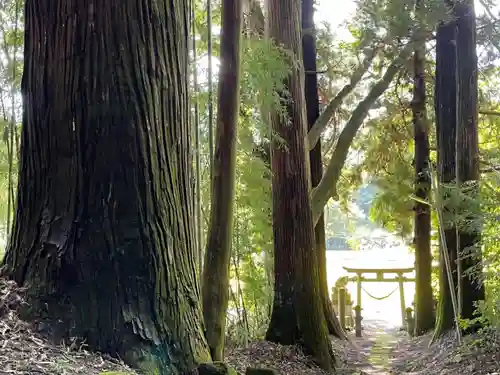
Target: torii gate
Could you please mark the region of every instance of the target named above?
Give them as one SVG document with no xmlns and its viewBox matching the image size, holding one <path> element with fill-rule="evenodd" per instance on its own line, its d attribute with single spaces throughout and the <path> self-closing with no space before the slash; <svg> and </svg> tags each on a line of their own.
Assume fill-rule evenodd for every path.
<svg viewBox="0 0 500 375">
<path fill-rule="evenodd" d="M 357 306 L 361 307 L 361 302 L 362 282 L 397 282 L 399 285 L 400 299 L 401 313 L 403 325 L 405 324 L 406 316 L 406 308 L 404 292 L 404 282 L 415 282 L 415 278 L 405 276 L 405 274 L 412 273 L 415 269 L 414 267 L 406 268 L 362 268 L 358 268 L 342 267 L 348 272 L 352 274 L 356 274 L 356 276 L 345 277 L 349 281 L 357 282 Z M 374 274 L 377 276 L 368 278 L 364 276 L 366 274 Z M 390 277 L 384 276 L 387 274 L 393 274 L 396 276 Z"/>
</svg>

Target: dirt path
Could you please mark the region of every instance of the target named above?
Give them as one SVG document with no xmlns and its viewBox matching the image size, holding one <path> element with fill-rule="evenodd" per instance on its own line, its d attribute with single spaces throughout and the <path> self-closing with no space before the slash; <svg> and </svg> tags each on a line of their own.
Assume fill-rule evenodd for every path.
<svg viewBox="0 0 500 375">
<path fill-rule="evenodd" d="M 368 320 L 364 322 L 363 338 L 352 338 L 353 344 L 348 345 L 344 348 L 346 368 L 341 375 L 366 375 L 370 374 L 389 375 L 500 375 L 500 335 L 498 331 L 491 331 L 487 333 L 464 336 L 462 345 L 457 345 L 454 332 L 449 332 L 443 336 L 430 347 L 431 333 L 411 339 L 406 333 L 382 320 Z"/>
<path fill-rule="evenodd" d="M 363 337 L 359 338 L 352 337 L 353 344 L 346 349 L 346 357 L 351 369 L 355 369 L 358 374 L 376 374 L 380 375 L 391 374 L 393 365 L 397 361 L 404 361 L 406 356 L 412 352 L 407 346 L 408 341 L 408 336 L 397 327 L 392 326 L 385 321 L 381 320 L 368 320 L 364 322 Z"/>
</svg>

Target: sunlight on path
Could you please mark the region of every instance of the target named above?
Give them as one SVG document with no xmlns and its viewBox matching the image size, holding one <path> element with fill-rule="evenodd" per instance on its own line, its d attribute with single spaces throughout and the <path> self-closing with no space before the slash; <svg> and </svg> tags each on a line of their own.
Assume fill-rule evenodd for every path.
<svg viewBox="0 0 500 375">
<path fill-rule="evenodd" d="M 400 339 L 398 332 L 402 324 L 400 301 L 400 296 L 397 283 L 364 283 L 362 294 L 363 338 L 352 338 L 360 352 L 354 361 L 361 374 L 375 374 L 380 375 L 389 374 L 389 369 L 393 352 L 397 346 Z M 327 251 L 327 260 L 328 282 L 330 290 L 334 287 L 336 281 L 347 274 L 343 267 L 364 268 L 409 268 L 414 266 L 414 255 L 407 248 L 397 248 L 356 251 Z M 405 283 L 404 293 L 406 306 L 410 307 L 414 299 L 415 288 L 414 283 Z M 353 300 L 356 301 L 356 283 L 350 282 L 347 287 Z M 387 299 L 379 300 L 371 297 L 381 298 L 390 295 Z"/>
<path fill-rule="evenodd" d="M 381 320 L 371 320 L 364 323 L 363 337 L 354 339 L 356 344 L 364 353 L 365 363 L 358 365 L 360 374 L 375 374 L 382 375 L 389 374 L 389 367 L 391 360 L 393 351 L 396 347 L 399 339 L 397 333 L 398 329 L 385 321 Z"/>
<path fill-rule="evenodd" d="M 375 334 L 375 343 L 371 349 L 368 357 L 368 361 L 373 368 L 365 370 L 366 373 L 373 374 L 388 374 L 388 367 L 393 349 L 397 346 L 397 338 L 392 335 L 386 331 L 377 331 Z"/>
</svg>

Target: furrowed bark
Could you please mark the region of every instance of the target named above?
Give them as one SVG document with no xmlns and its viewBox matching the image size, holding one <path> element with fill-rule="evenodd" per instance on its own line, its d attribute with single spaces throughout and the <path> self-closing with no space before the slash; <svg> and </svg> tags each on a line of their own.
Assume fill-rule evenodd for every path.
<svg viewBox="0 0 500 375">
<path fill-rule="evenodd" d="M 357 132 L 363 123 L 368 114 L 368 112 L 377 99 L 386 91 L 395 76 L 409 57 L 413 49 L 413 44 L 409 43 L 401 51 L 387 69 L 381 80 L 376 83 L 371 89 L 365 99 L 358 104 L 344 128 L 339 136 L 337 143 L 322 179 L 318 186 L 313 189 L 312 194 L 312 200 L 313 222 L 317 223 L 326 204 L 331 197 L 337 197 L 336 186 L 349 151 L 350 146 Z"/>
<path fill-rule="evenodd" d="M 264 37 L 265 29 L 265 18 L 260 4 L 258 0 L 243 0 L 243 5 L 245 17 L 245 27 L 249 30 L 251 34 L 261 37 Z"/>
<path fill-rule="evenodd" d="M 457 120 L 456 105 L 456 26 L 455 22 L 438 25 L 436 40 L 435 98 L 437 153 L 437 167 L 438 183 L 448 185 L 455 181 L 456 171 L 456 124 Z M 439 276 L 440 290 L 436 316 L 436 324 L 434 334 L 434 339 L 454 328 L 455 318 L 445 262 L 441 255 L 439 259 L 440 272 Z M 445 241 L 452 270 L 453 280 L 456 294 L 457 278 L 457 250 L 456 227 L 454 223 L 454 207 L 446 200 L 450 197 L 445 185 L 442 189 L 445 195 L 443 199 L 444 203 L 443 214 L 445 219 L 444 238 L 440 238 L 441 254 L 443 243 Z"/>
<path fill-rule="evenodd" d="M 457 185 L 462 188 L 467 186 L 466 194 L 473 200 L 477 201 L 479 190 L 479 151 L 477 118 L 478 86 L 476 43 L 476 26 L 474 4 L 472 0 L 456 1 L 454 8 L 454 14 L 457 20 L 457 46 L 456 50 L 457 62 L 457 124 L 456 147 L 456 167 Z M 467 219 L 474 223 L 474 229 L 459 227 L 457 233 L 458 250 L 460 261 L 459 273 L 460 287 L 460 302 L 461 318 L 466 319 L 472 319 L 477 316 L 475 312 L 477 303 L 485 299 L 485 292 L 482 277 L 481 233 L 477 226 L 477 222 L 480 218 L 479 207 L 472 208 L 467 206 L 459 208 L 463 212 L 469 213 Z M 479 324 L 473 324 L 468 331 L 473 331 L 478 328 Z"/>
<path fill-rule="evenodd" d="M 231 239 L 233 228 L 233 214 L 235 183 L 236 155 L 236 140 L 239 109 L 240 73 L 240 47 L 242 23 L 242 0 L 224 0 L 222 4 L 221 59 L 219 78 L 219 88 L 216 131 L 211 218 L 209 227 L 203 275 L 202 291 L 203 311 L 207 340 L 213 360 L 221 361 L 223 356 L 226 317 L 229 294 L 229 273 L 231 246 Z"/>
<path fill-rule="evenodd" d="M 311 129 L 318 120 L 319 114 L 318 82 L 316 72 L 317 68 L 316 59 L 316 45 L 314 27 L 314 9 L 312 0 L 302 0 L 302 26 L 303 34 L 302 39 L 304 68 L 307 73 L 305 75 L 305 94 L 308 128 Z M 324 214 L 322 214 L 314 229 L 315 233 L 315 250 L 318 263 L 319 275 L 319 284 L 323 307 L 329 333 L 340 338 L 347 338 L 336 315 L 329 296 L 327 277 L 326 247 Z M 320 140 L 309 153 L 311 179 L 312 187 L 315 187 L 320 181 L 323 174 L 323 166 L 321 146 Z"/>
<path fill-rule="evenodd" d="M 265 339 L 283 344 L 300 344 L 316 361 L 323 369 L 330 371 L 333 367 L 333 355 L 331 351 L 321 296 L 319 292 L 319 276 L 317 260 L 314 254 L 314 233 L 310 206 L 308 157 L 305 143 L 306 127 L 303 70 L 301 65 L 295 63 L 285 84 L 290 95 L 287 99 L 287 118 L 276 112 L 271 114 L 273 131 L 286 143 L 286 148 L 274 137 L 272 141 L 271 154 L 272 177 L 275 286 L 275 292 L 271 320 Z M 270 37 L 289 51 L 295 61 L 299 61 L 302 56 L 300 24 L 300 3 L 286 0 L 268 0 L 269 29 Z"/>
<path fill-rule="evenodd" d="M 369 68 L 376 55 L 378 50 L 377 48 L 373 48 L 367 55 L 360 66 L 356 69 L 350 79 L 350 82 L 341 89 L 337 94 L 328 104 L 323 111 L 315 121 L 313 125 L 309 130 L 306 143 L 309 147 L 309 151 L 313 150 L 317 143 L 320 141 L 321 135 L 327 127 L 332 118 L 342 104 L 344 100 L 355 88 Z"/>
<path fill-rule="evenodd" d="M 21 285 L 30 286 L 28 317 L 48 320 L 56 337 L 82 337 L 91 348 L 119 356 L 131 365 L 149 373 L 185 373 L 211 358 L 204 336 L 195 261 L 196 257 L 192 197 L 192 170 L 188 96 L 188 2 L 181 0 L 169 0 L 153 4 L 147 0 L 105 1 L 27 0 L 25 4 L 25 55 L 22 91 L 24 105 L 19 183 L 15 221 L 5 260 L 5 273 Z"/>
<path fill-rule="evenodd" d="M 414 208 L 415 212 L 414 225 L 415 258 L 416 276 L 415 327 L 415 333 L 420 336 L 434 327 L 433 297 L 431 281 L 432 271 L 431 238 L 431 214 L 430 205 L 416 201 Z M 415 165 L 415 196 L 424 201 L 429 201 L 431 186 L 431 173 L 429 159 L 429 143 L 428 134 L 429 128 L 426 110 L 425 71 L 425 39 L 419 36 L 415 42 L 414 59 L 414 89 L 412 105 L 415 149 L 414 161 Z M 423 7 L 421 0 L 416 0 L 416 13 L 421 20 Z"/>
</svg>

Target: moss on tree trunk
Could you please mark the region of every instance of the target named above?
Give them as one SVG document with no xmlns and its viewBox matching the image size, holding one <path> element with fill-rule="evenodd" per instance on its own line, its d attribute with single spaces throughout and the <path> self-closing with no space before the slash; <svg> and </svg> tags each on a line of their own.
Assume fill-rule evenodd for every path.
<svg viewBox="0 0 500 375">
<path fill-rule="evenodd" d="M 237 125 L 238 125 L 240 78 L 240 46 L 242 23 L 242 0 L 224 0 L 222 4 L 221 63 L 219 75 L 219 88 L 216 132 L 215 157 L 213 163 L 214 171 L 213 175 L 211 212 L 203 274 L 202 294 L 203 298 L 203 312 L 207 339 L 213 360 L 222 360 L 224 345 L 225 327 L 229 293 L 229 273 L 231 242 L 231 236 L 233 229 L 233 209 L 235 184 Z"/>
<path fill-rule="evenodd" d="M 420 335 L 432 329 L 434 325 L 434 307 L 431 281 L 432 271 L 431 238 L 431 213 L 429 204 L 417 201 L 414 207 L 415 213 L 414 226 L 415 248 L 416 281 L 415 334 Z M 415 43 L 414 58 L 414 89 L 412 105 L 413 116 L 415 151 L 414 157 L 415 171 L 415 196 L 424 201 L 429 201 L 431 185 L 431 173 L 429 162 L 429 141 L 428 132 L 429 128 L 426 110 L 425 65 L 425 39 L 420 35 Z M 419 20 L 423 19 L 422 1 L 418 0 L 416 4 L 416 13 Z"/>
<path fill-rule="evenodd" d="M 305 71 L 305 95 L 308 130 L 312 129 L 319 117 L 319 105 L 316 54 L 316 38 L 314 26 L 314 9 L 312 0 L 302 0 L 302 28 L 303 32 L 302 39 L 304 69 Z M 324 214 L 322 214 L 315 226 L 315 245 L 319 274 L 319 284 L 323 307 L 329 333 L 341 338 L 345 338 L 346 336 L 335 313 L 333 306 L 330 300 L 328 288 L 327 275 L 326 243 Z M 323 163 L 321 147 L 321 141 L 318 141 L 313 149 L 309 152 L 311 181 L 313 189 L 319 184 L 323 175 Z"/>
<path fill-rule="evenodd" d="M 273 131 L 280 139 L 273 137 L 271 151 L 274 241 L 275 291 L 272 316 L 266 337 L 269 340 L 284 344 L 301 344 L 307 353 L 313 356 L 319 365 L 329 371 L 333 366 L 333 360 L 319 286 L 319 274 L 317 258 L 314 251 L 315 245 L 310 197 L 308 160 L 305 142 L 306 131 L 305 102 L 303 87 L 303 70 L 300 64 L 293 64 L 293 69 L 285 82 L 289 96 L 287 100 L 287 118 L 276 112 L 272 114 L 272 123 Z M 302 58 L 300 23 L 300 2 L 277 0 L 268 0 L 269 35 L 274 41 L 287 49 L 293 59 Z M 280 142 L 285 142 L 285 148 Z"/>
<path fill-rule="evenodd" d="M 156 3 L 144 0 L 121 0 L 73 2 L 71 7 L 63 0 L 27 0 L 25 10 L 25 55 L 22 88 L 24 107 L 19 185 L 15 221 L 5 260 L 7 274 L 21 285 L 30 285 L 31 317 L 43 317 L 54 323 L 53 328 L 62 336 L 81 336 L 90 347 L 121 357 L 131 364 L 148 372 L 164 374 L 184 373 L 211 359 L 204 337 L 195 264 L 191 153 L 188 118 L 188 2 L 181 0 L 172 0 Z"/>
<path fill-rule="evenodd" d="M 446 243 L 446 249 L 449 257 L 455 292 L 457 285 L 457 269 L 456 265 L 457 253 L 456 228 L 454 224 L 454 209 L 448 200 L 447 185 L 452 183 L 455 179 L 456 169 L 456 143 L 456 60 L 455 56 L 456 50 L 456 26 L 454 22 L 439 25 L 436 38 L 437 42 L 436 49 L 436 71 L 435 98 L 437 151 L 438 181 L 444 194 L 442 198 L 444 205 L 443 209 L 444 223 L 444 238 L 439 238 L 441 247 L 439 260 L 440 266 L 440 277 L 439 297 L 436 317 L 435 336 L 437 337 L 454 327 L 455 320 L 449 283 L 444 259 L 442 255 L 443 243 Z"/>
</svg>

